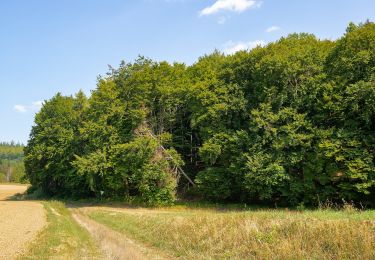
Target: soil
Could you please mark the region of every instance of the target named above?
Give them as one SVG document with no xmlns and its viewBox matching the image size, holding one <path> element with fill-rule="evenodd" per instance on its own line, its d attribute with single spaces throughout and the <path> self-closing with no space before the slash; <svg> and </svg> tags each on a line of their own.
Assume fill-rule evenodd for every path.
<svg viewBox="0 0 375 260">
<path fill-rule="evenodd" d="M 14 259 L 25 251 L 28 245 L 43 228 L 46 223 L 46 215 L 43 207 L 40 203 L 28 201 L 11 201 L 11 197 L 18 193 L 26 192 L 27 186 L 23 185 L 0 185 L 0 259 Z"/>
<path fill-rule="evenodd" d="M 109 207 L 78 207 L 74 208 L 71 208 L 73 218 L 84 228 L 85 228 L 98 243 L 106 259 L 136 260 L 141 259 L 175 259 L 175 258 L 162 252 L 158 249 L 141 244 L 116 231 L 89 218 L 87 214 L 93 210 L 112 209 Z M 113 212 L 122 212 L 121 209 L 113 209 Z"/>
</svg>

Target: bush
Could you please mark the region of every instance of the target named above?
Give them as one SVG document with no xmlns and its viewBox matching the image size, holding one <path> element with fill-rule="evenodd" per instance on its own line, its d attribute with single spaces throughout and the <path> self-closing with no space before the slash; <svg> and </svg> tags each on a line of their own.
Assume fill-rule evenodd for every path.
<svg viewBox="0 0 375 260">
<path fill-rule="evenodd" d="M 199 191 L 201 192 L 203 196 L 210 200 L 217 201 L 228 199 L 231 195 L 231 190 L 232 184 L 230 181 L 229 175 L 227 171 L 223 169 L 219 168 L 212 167 L 206 169 L 198 174 L 195 180 L 198 186 Z"/>
</svg>

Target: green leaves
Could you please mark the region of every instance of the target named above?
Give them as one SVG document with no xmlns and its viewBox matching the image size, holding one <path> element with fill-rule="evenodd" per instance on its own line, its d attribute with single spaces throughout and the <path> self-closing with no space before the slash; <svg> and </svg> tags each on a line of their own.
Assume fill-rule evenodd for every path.
<svg viewBox="0 0 375 260">
<path fill-rule="evenodd" d="M 200 193 L 207 199 L 275 203 L 287 205 L 316 204 L 326 199 L 340 202 L 344 199 L 370 203 L 374 199 L 375 163 L 375 28 L 372 22 L 359 25 L 349 24 L 346 34 L 336 42 L 321 40 L 310 34 L 292 34 L 266 46 L 228 56 L 217 51 L 201 58 L 192 66 L 176 63 L 156 62 L 141 56 L 132 63 L 122 62 L 118 69 L 111 69 L 107 76 L 99 78 L 97 86 L 88 100 L 81 91 L 74 97 L 64 97 L 60 93 L 48 101 L 37 115 L 25 153 L 26 170 L 31 183 L 52 195 L 100 196 L 100 191 L 105 191 L 104 196 L 124 198 L 135 195 L 148 204 L 171 203 L 175 198 L 179 168 L 183 166 L 188 176 L 196 181 Z M 187 182 L 180 178 L 179 189 L 183 191 Z"/>
<path fill-rule="evenodd" d="M 330 76 L 336 78 L 337 81 L 349 84 L 362 80 L 366 81 L 373 77 L 375 65 L 375 23 L 367 22 L 356 27 L 350 26 L 345 35 L 337 42 L 335 47 L 327 59 L 326 68 Z"/>
<path fill-rule="evenodd" d="M 35 122 L 36 123 L 32 130 L 28 144 L 25 150 L 25 163 L 26 173 L 32 185 L 42 188 L 45 193 L 52 195 L 66 196 L 68 194 L 71 196 L 86 194 L 84 179 L 76 174 L 71 164 L 77 154 L 81 153 L 81 148 L 79 144 L 79 129 L 81 122 L 82 115 L 87 106 L 87 101 L 85 96 L 81 92 L 75 97 L 65 97 L 60 94 L 58 94 L 50 100 L 45 102 L 43 107 L 40 112 L 36 115 Z"/>
<path fill-rule="evenodd" d="M 233 185 L 230 174 L 229 172 L 222 168 L 216 167 L 209 167 L 199 173 L 196 178 L 196 182 L 200 191 L 204 194 L 206 198 L 216 201 L 220 201 L 228 199 L 232 194 L 233 191 L 231 190 Z"/>
</svg>

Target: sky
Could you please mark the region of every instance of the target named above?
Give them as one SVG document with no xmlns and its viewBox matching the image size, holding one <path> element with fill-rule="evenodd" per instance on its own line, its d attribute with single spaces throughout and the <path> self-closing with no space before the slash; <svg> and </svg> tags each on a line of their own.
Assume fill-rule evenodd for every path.
<svg viewBox="0 0 375 260">
<path fill-rule="evenodd" d="M 189 65 L 194 63 L 200 56 L 210 53 L 216 49 L 229 54 L 242 49 L 250 49 L 258 45 L 266 44 L 294 32 L 310 32 L 323 39 L 338 39 L 344 32 L 349 22 L 359 23 L 369 19 L 375 21 L 375 0 L 261 0 L 78 0 L 13 0 L 0 2 L 0 91 L 0 141 L 14 141 L 26 144 L 35 116 L 45 100 L 49 99 L 58 92 L 70 95 L 82 90 L 89 95 L 96 85 L 97 76 L 106 74 L 109 64 L 115 67 L 123 60 L 130 62 L 141 55 L 160 61 L 165 60 L 183 62 Z"/>
</svg>

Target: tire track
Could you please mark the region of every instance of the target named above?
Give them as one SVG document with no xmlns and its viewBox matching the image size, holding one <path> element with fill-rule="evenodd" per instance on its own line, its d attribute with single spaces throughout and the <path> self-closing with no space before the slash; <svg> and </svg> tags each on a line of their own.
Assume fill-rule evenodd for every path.
<svg viewBox="0 0 375 260">
<path fill-rule="evenodd" d="M 99 244 L 101 248 L 103 253 L 107 259 L 135 260 L 152 259 L 171 259 L 170 257 L 164 258 L 159 252 L 155 252 L 155 250 L 145 247 L 126 237 L 125 235 L 111 229 L 102 224 L 98 223 L 90 218 L 85 214 L 88 209 L 81 209 L 75 208 L 71 209 L 73 218 L 83 227 L 84 227 Z"/>
</svg>

